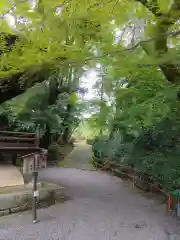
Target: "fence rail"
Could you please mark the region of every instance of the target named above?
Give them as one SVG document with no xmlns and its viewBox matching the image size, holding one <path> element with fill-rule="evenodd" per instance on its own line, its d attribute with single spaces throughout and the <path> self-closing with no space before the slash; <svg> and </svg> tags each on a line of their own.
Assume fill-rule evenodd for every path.
<svg viewBox="0 0 180 240">
<path fill-rule="evenodd" d="M 118 172 L 123 175 L 127 176 L 128 178 L 132 180 L 133 186 L 135 186 L 137 182 L 138 177 L 137 174 L 137 173 L 141 173 L 140 172 L 139 170 L 134 168 L 133 171 L 134 169 L 134 175 L 126 173 L 119 169 L 120 168 L 125 167 L 129 167 L 126 165 L 118 164 L 114 162 L 107 160 L 102 164 L 95 162 L 94 160 L 99 159 L 94 156 L 93 157 L 93 162 L 96 167 L 96 168 L 103 169 L 104 166 L 105 168 L 105 165 L 110 164 L 111 168 L 110 170 L 113 172 Z M 168 197 L 169 195 L 170 194 L 165 191 L 165 190 L 158 187 L 159 185 L 159 183 L 151 183 L 142 179 L 140 179 L 140 181 L 150 186 L 150 188 L 156 187 L 158 190 L 160 192 L 166 196 Z"/>
</svg>

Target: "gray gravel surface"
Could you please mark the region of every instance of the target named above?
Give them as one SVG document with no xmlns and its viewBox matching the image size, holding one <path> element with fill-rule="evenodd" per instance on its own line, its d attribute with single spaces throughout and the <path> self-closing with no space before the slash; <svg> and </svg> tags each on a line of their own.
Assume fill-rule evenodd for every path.
<svg viewBox="0 0 180 240">
<path fill-rule="evenodd" d="M 57 204 L 45 209 L 38 210 L 38 217 L 41 221 L 34 225 L 32 223 L 31 212 L 22 213 L 0 218 L 0 240 L 90 240 L 156 240 L 177 239 L 174 234 L 179 234 L 179 223 L 169 217 L 165 216 L 165 212 L 155 199 L 145 197 L 141 194 L 128 183 L 126 183 L 115 177 L 104 173 L 93 171 L 83 170 L 71 168 L 49 168 L 39 172 L 39 179 L 45 181 L 51 182 L 62 185 L 66 187 L 66 193 L 70 199 L 64 203 Z M 83 148 L 87 146 L 78 146 L 79 151 Z"/>
</svg>

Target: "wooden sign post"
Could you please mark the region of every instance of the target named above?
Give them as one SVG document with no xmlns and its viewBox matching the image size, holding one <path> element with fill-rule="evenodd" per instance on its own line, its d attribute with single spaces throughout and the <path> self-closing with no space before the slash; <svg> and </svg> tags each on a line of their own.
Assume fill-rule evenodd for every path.
<svg viewBox="0 0 180 240">
<path fill-rule="evenodd" d="M 39 193 L 37 189 L 37 184 L 38 172 L 36 166 L 37 158 L 40 156 L 36 154 L 34 155 L 33 168 L 33 173 L 32 171 L 33 179 L 33 202 L 32 207 L 33 223 L 35 224 L 39 222 L 39 220 L 37 220 L 37 202 L 39 195 Z"/>
</svg>

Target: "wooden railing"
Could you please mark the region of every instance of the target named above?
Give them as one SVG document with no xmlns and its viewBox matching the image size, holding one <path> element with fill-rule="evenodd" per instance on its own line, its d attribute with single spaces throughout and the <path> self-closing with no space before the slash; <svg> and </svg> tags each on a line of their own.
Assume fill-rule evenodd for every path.
<svg viewBox="0 0 180 240">
<path fill-rule="evenodd" d="M 103 164 L 99 163 L 98 162 L 97 164 L 98 160 L 93 154 L 93 162 L 94 166 L 98 169 L 105 170 L 109 170 L 119 176 L 123 177 L 123 176 L 131 180 L 133 184 L 133 186 L 136 186 L 142 189 L 143 190 L 155 192 L 160 192 L 167 196 L 168 196 L 168 193 L 157 183 L 152 183 L 143 179 L 139 174 L 140 173 L 138 169 L 132 168 L 134 169 L 130 169 L 129 167 L 124 165 L 118 164 L 107 159 L 105 160 Z M 128 169 L 132 171 L 127 172 L 122 170 L 125 168 Z M 144 185 L 143 187 L 143 184 L 146 184 L 146 186 Z"/>
</svg>

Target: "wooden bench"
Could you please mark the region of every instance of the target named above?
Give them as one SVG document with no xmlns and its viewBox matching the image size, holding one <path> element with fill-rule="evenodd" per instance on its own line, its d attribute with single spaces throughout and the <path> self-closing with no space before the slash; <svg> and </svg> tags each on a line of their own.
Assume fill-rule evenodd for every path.
<svg viewBox="0 0 180 240">
<path fill-rule="evenodd" d="M 1 169 L 3 169 L 4 175 L 0 176 L 0 181 L 2 182 L 0 186 L 1 187 L 21 185 L 30 181 L 32 177 L 32 172 L 34 167 L 38 169 L 46 167 L 47 163 L 47 150 L 40 148 L 39 143 L 40 137 L 39 130 L 34 133 L 20 132 L 4 131 L 0 131 L 0 160 L 3 165 L 1 165 Z M 19 163 L 16 162 L 19 158 Z M 35 161 L 35 166 L 33 165 Z"/>
<path fill-rule="evenodd" d="M 11 155 L 11 160 L 13 165 L 16 165 L 17 155 L 21 156 L 25 154 L 37 152 L 40 152 L 41 149 L 39 145 L 40 136 L 39 131 L 37 131 L 33 133 L 22 132 L 4 131 L 0 131 L 0 152 L 1 162 L 8 162 L 6 161 L 7 157 L 7 153 Z"/>
<path fill-rule="evenodd" d="M 40 139 L 38 130 L 36 133 L 18 132 L 4 131 L 0 131 L 0 151 L 15 151 L 17 152 L 22 150 L 29 151 L 38 151 L 40 150 L 39 143 L 39 139 Z"/>
</svg>

